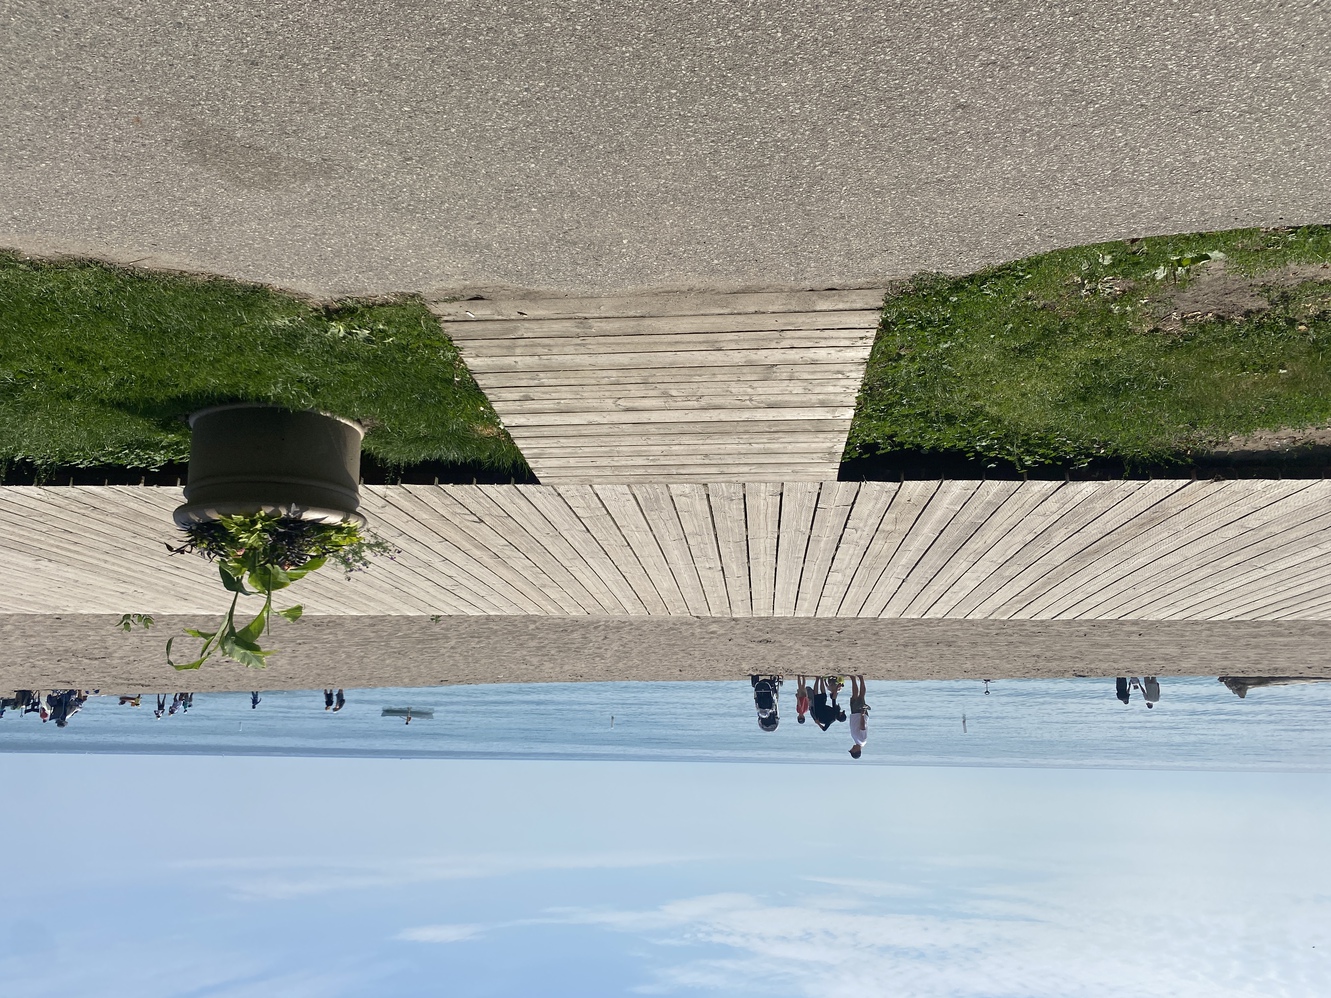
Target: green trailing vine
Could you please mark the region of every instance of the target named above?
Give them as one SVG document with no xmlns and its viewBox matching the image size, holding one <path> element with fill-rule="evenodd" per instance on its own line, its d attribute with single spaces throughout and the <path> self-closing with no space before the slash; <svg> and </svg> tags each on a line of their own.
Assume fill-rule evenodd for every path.
<svg viewBox="0 0 1331 998">
<path fill-rule="evenodd" d="M 174 553 L 196 553 L 217 563 L 221 583 L 234 596 L 220 628 L 213 632 L 187 628 L 186 634 L 203 642 L 194 660 L 178 663 L 170 657 L 175 636 L 166 643 L 167 662 L 178 670 L 196 670 L 217 653 L 250 668 L 264 668 L 272 650 L 260 647 L 259 639 L 270 631 L 273 614 L 294 622 L 304 613 L 301 604 L 274 610 L 273 595 L 333 561 L 348 574 L 368 567 L 370 557 L 381 554 L 396 555 L 394 549 L 353 522 L 325 523 L 263 513 L 229 516 L 192 525 L 185 530 L 186 542 L 179 547 L 167 547 Z M 241 596 L 263 596 L 263 606 L 248 623 L 238 627 L 235 618 Z"/>
</svg>

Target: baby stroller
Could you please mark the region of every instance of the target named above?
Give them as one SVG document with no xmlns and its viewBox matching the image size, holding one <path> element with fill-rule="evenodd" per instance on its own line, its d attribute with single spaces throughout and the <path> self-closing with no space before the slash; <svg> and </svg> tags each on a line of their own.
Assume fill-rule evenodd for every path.
<svg viewBox="0 0 1331 998">
<path fill-rule="evenodd" d="M 775 731 L 779 722 L 778 711 L 779 690 L 783 679 L 779 676 L 760 677 L 756 675 L 751 675 L 751 684 L 760 728 L 765 731 Z"/>
</svg>

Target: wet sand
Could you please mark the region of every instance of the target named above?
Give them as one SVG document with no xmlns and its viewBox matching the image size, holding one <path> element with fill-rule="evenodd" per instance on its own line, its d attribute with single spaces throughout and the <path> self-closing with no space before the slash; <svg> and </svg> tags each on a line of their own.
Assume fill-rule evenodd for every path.
<svg viewBox="0 0 1331 998">
<path fill-rule="evenodd" d="M 753 672 L 796 674 L 861 673 L 873 679 L 981 679 L 1140 675 L 1258 675 L 1313 676 L 1326 674 L 1331 622 L 1038 621 L 794 618 L 745 619 L 691 618 L 445 617 L 325 616 L 278 624 L 264 646 L 277 649 L 267 670 L 251 670 L 217 659 L 195 672 L 176 672 L 165 663 L 164 642 L 187 626 L 204 627 L 208 618 L 159 616 L 152 630 L 126 633 L 115 628 L 116 615 L 0 615 L 0 640 L 8 653 L 0 667 L 0 689 L 71 687 L 109 691 L 217 691 L 529 682 L 715 680 L 743 679 Z M 187 653 L 198 643 L 183 637 L 175 650 Z"/>
</svg>

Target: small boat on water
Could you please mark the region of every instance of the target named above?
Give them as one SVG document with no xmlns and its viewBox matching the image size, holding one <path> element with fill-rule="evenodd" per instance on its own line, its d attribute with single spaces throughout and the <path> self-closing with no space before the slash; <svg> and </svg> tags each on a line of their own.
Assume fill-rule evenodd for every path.
<svg viewBox="0 0 1331 998">
<path fill-rule="evenodd" d="M 433 709 L 427 708 L 395 707 L 384 707 L 381 712 L 381 716 L 386 717 L 398 717 L 423 718 L 432 719 L 434 715 Z"/>
</svg>

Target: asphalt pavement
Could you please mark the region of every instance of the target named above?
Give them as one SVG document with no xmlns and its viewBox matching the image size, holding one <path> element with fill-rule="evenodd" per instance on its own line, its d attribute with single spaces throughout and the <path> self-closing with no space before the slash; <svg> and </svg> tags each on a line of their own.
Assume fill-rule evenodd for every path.
<svg viewBox="0 0 1331 998">
<path fill-rule="evenodd" d="M 1323 2 L 1114 3 L 808 2 L 369 2 L 8 0 L 0 23 L 0 245 L 40 254 L 75 253 L 226 274 L 324 295 L 391 291 L 606 294 L 644 290 L 869 287 L 924 269 L 960 272 L 1059 246 L 1164 232 L 1331 221 L 1331 4 Z"/>
</svg>

